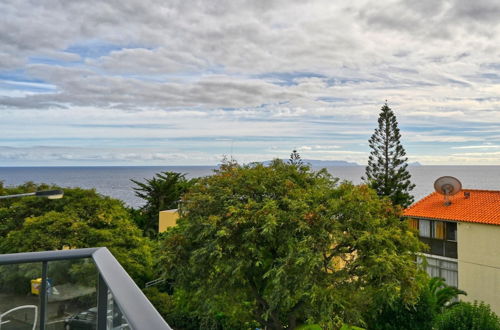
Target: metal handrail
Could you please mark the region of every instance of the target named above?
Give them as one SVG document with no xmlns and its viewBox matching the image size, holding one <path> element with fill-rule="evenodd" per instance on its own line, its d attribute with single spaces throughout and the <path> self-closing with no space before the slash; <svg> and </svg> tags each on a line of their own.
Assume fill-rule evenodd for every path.
<svg viewBox="0 0 500 330">
<path fill-rule="evenodd" d="M 84 249 L 61 250 L 50 251 L 34 252 L 15 253 L 9 254 L 4 254 L 0 255 L 0 265 L 12 264 L 42 262 L 46 262 L 60 260 L 78 259 L 85 258 L 91 258 L 94 252 L 103 248 L 82 248 Z"/>
<path fill-rule="evenodd" d="M 166 282 L 166 279 L 164 278 L 160 278 L 153 280 L 146 283 L 145 284 L 145 288 L 151 287 L 162 283 Z"/>
<path fill-rule="evenodd" d="M 24 309 L 31 308 L 29 309 L 34 309 L 34 317 L 33 326 L 32 330 L 35 330 L 36 326 L 37 320 L 38 307 L 34 305 L 23 305 L 11 309 L 3 313 L 4 314 L 0 313 L 0 330 L 1 330 L 3 322 L 2 321 L 3 317 L 6 315 L 7 315 L 12 312 Z"/>
<path fill-rule="evenodd" d="M 100 293 L 108 289 L 111 291 L 115 301 L 132 329 L 142 330 L 143 329 L 153 329 L 157 330 L 166 329 L 171 329 L 165 321 L 128 274 L 110 252 L 106 247 L 93 248 L 66 250 L 20 253 L 8 254 L 0 255 L 0 265 L 40 262 L 44 263 L 46 268 L 46 263 L 51 261 L 86 258 L 92 258 L 96 266 L 99 273 L 100 284 L 104 284 L 106 288 L 99 288 Z M 44 313 L 43 303 L 44 299 L 42 299 L 42 303 L 41 314 Z M 45 294 L 42 287 L 42 295 Z M 98 298 L 100 302 L 105 301 Z M 42 285 L 46 281 L 42 280 Z M 44 325 L 40 324 L 42 329 Z M 98 330 L 102 329 L 98 326 Z M 40 319 L 43 320 L 42 315 Z"/>
</svg>

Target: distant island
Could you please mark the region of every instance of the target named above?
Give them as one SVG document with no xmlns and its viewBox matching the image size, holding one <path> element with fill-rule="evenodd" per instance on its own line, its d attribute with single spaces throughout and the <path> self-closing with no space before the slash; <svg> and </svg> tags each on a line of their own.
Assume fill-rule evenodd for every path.
<svg viewBox="0 0 500 330">
<path fill-rule="evenodd" d="M 324 166 L 322 167 L 329 166 L 360 166 L 359 164 L 355 162 L 351 162 L 340 160 L 322 160 L 304 159 L 303 161 L 306 163 L 310 164 L 313 166 Z"/>
<path fill-rule="evenodd" d="M 355 162 L 351 162 L 340 160 L 322 160 L 306 159 L 302 159 L 302 161 L 306 164 L 310 164 L 311 166 L 318 167 L 340 166 L 360 166 L 359 164 Z M 262 162 L 265 165 L 270 165 L 268 164 L 272 161 L 266 161 Z"/>
</svg>

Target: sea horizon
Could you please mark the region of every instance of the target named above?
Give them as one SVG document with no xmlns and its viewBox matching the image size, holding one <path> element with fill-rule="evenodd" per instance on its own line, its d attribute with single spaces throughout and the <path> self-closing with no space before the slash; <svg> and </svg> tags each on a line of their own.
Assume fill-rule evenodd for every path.
<svg viewBox="0 0 500 330">
<path fill-rule="evenodd" d="M 90 166 L 0 166 L 0 181 L 3 181 L 5 186 L 14 186 L 29 182 L 53 184 L 64 188 L 78 187 L 86 189 L 94 189 L 101 194 L 119 199 L 129 206 L 137 208 L 145 203 L 134 194 L 132 179 L 143 182 L 154 177 L 158 173 L 164 171 L 173 171 L 185 174 L 187 178 L 202 177 L 212 174 L 219 165 L 167 165 L 161 166 L 157 165 L 137 166 L 108 165 Z M 500 190 L 500 165 L 419 165 L 408 167 L 412 177 L 412 181 L 416 186 L 412 193 L 416 201 L 422 198 L 433 191 L 433 182 L 440 176 L 448 175 L 456 177 L 461 181 L 464 188 L 491 190 Z M 365 165 L 352 165 L 350 166 L 311 166 L 314 171 L 325 167 L 333 177 L 337 177 L 342 181 L 346 180 L 356 184 L 362 183 L 361 177 L 364 175 Z"/>
</svg>

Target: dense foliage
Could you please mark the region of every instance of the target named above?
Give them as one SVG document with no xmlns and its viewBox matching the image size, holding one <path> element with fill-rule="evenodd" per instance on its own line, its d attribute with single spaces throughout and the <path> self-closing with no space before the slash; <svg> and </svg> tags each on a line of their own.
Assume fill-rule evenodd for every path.
<svg viewBox="0 0 500 330">
<path fill-rule="evenodd" d="M 172 296 L 155 288 L 148 288 L 144 290 L 147 296 L 171 327 L 178 330 L 189 330 L 208 329 L 217 330 L 230 329 L 253 330 L 259 327 L 258 323 L 252 320 L 251 316 L 246 309 L 241 309 L 241 305 L 215 299 L 205 302 L 212 305 L 211 311 L 203 311 L 196 308 L 201 304 L 192 297 L 194 296 L 183 290 L 177 290 Z"/>
<path fill-rule="evenodd" d="M 134 189 L 137 196 L 145 200 L 146 204 L 139 210 L 141 212 L 135 212 L 134 217 L 135 221 L 142 229 L 146 236 L 153 237 L 158 234 L 158 222 L 159 212 L 163 210 L 176 209 L 182 195 L 189 187 L 193 185 L 196 180 L 194 179 L 189 180 L 185 178 L 185 175 L 177 172 L 162 172 L 157 174 L 151 179 L 147 179 L 144 183 L 134 180 L 130 180 L 137 185 Z"/>
<path fill-rule="evenodd" d="M 440 330 L 500 330 L 500 318 L 493 312 L 491 310 L 489 306 L 482 303 L 478 304 L 476 301 L 472 304 L 467 302 L 462 302 L 457 304 L 448 310 L 439 317 L 435 325 L 435 329 Z"/>
<path fill-rule="evenodd" d="M 374 309 L 369 311 L 366 316 L 367 325 L 368 330 L 432 330 L 434 325 L 435 319 L 447 308 L 453 306 L 452 301 L 457 298 L 459 294 L 464 294 L 466 293 L 454 287 L 446 285 L 442 278 L 433 278 L 429 279 L 426 274 L 422 274 L 417 280 L 423 284 L 416 304 L 408 304 L 404 303 L 403 299 L 399 298 L 391 302 L 390 301 L 374 306 Z"/>
<path fill-rule="evenodd" d="M 250 317 L 269 329 L 294 328 L 300 321 L 316 322 L 325 327 L 332 327 L 347 321 L 351 323 L 362 323 L 362 312 L 368 305 L 400 297 L 405 304 L 414 300 L 419 292 L 414 280 L 417 272 L 413 258 L 422 245 L 388 202 L 379 198 L 374 191 L 365 186 L 354 186 L 348 183 L 340 184 L 325 171 L 313 172 L 305 166 L 297 166 L 276 160 L 268 167 L 258 164 L 242 166 L 226 161 L 213 176 L 201 179 L 183 198 L 185 206 L 177 225 L 166 233 L 163 244 L 163 264 L 165 276 L 174 279 L 174 289 L 188 295 L 194 309 L 200 314 L 241 312 L 245 310 Z M 233 310 L 224 310 L 231 305 Z"/>
<path fill-rule="evenodd" d="M 64 199 L 52 200 L 34 197 L 28 197 L 0 200 L 0 253 L 10 253 L 61 249 L 68 248 L 107 247 L 133 278 L 140 284 L 150 279 L 152 259 L 150 242 L 142 236 L 141 232 L 132 221 L 129 213 L 121 201 L 99 195 L 93 190 L 88 190 L 77 188 L 64 188 Z M 2 188 L 2 194 L 11 194 L 58 188 L 50 186 L 29 183 L 16 187 Z"/>
<path fill-rule="evenodd" d="M 410 182 L 411 176 L 407 169 L 407 162 L 406 153 L 400 141 L 401 136 L 395 114 L 386 103 L 382 106 L 378 121 L 378 126 L 369 140 L 369 145 L 371 150 L 366 171 L 365 181 L 375 190 L 379 196 L 386 196 L 390 198 L 394 205 L 399 205 L 403 207 L 407 207 L 413 202 L 414 198 L 409 192 L 416 186 Z"/>
</svg>

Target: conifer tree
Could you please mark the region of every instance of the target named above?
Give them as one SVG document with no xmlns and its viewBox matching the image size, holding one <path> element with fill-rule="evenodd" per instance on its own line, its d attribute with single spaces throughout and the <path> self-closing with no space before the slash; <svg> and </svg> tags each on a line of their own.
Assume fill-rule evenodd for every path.
<svg viewBox="0 0 500 330">
<path fill-rule="evenodd" d="M 400 142 L 401 137 L 396 117 L 394 113 L 386 103 L 382 106 L 378 121 L 378 126 L 369 140 L 369 145 L 371 150 L 366 169 L 366 175 L 363 179 L 371 187 L 376 190 L 379 196 L 388 196 L 394 205 L 399 205 L 403 207 L 407 207 L 414 201 L 414 197 L 409 193 L 415 186 L 410 180 L 411 176 L 407 168 L 408 167 L 406 153 Z"/>
<path fill-rule="evenodd" d="M 289 164 L 294 165 L 300 166 L 303 165 L 303 162 L 301 158 L 299 153 L 298 153 L 296 149 L 294 149 L 290 155 L 290 159 L 288 161 Z"/>
</svg>

